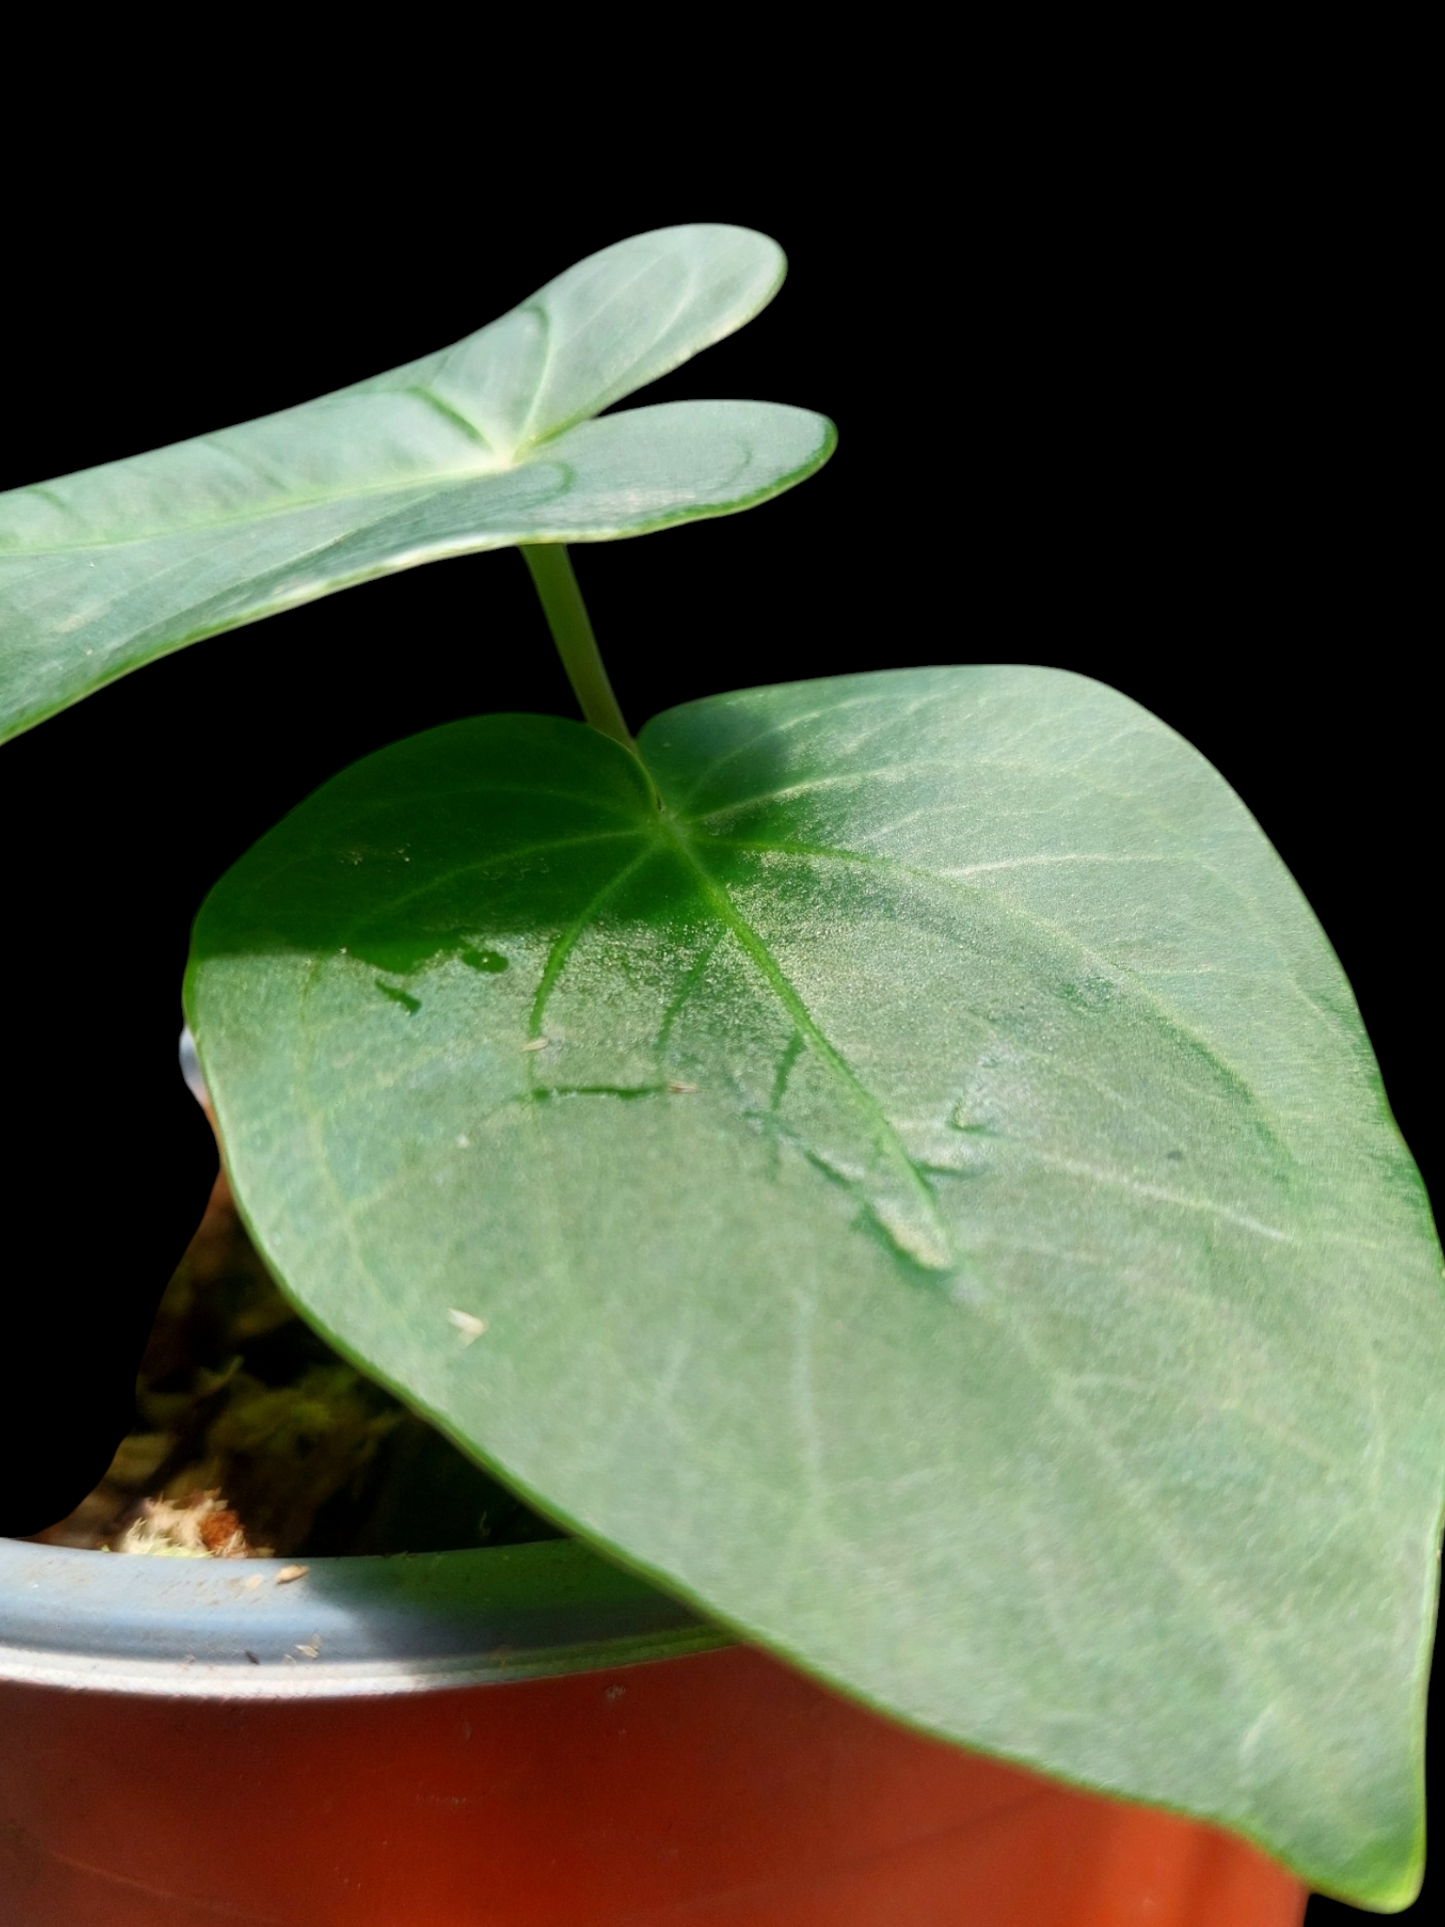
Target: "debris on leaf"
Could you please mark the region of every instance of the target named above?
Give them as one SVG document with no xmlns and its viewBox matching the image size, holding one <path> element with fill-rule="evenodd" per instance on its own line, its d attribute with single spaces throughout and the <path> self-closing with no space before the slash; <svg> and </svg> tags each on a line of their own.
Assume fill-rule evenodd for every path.
<svg viewBox="0 0 1445 1927">
<path fill-rule="evenodd" d="M 452 1308 L 447 1311 L 447 1319 L 457 1329 L 464 1347 L 470 1344 L 487 1330 L 486 1321 L 462 1310 Z"/>
</svg>

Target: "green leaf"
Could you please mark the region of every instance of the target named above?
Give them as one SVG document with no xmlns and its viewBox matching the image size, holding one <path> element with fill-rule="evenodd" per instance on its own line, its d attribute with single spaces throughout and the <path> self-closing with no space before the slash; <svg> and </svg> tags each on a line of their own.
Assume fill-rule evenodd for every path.
<svg viewBox="0 0 1445 1927">
<path fill-rule="evenodd" d="M 531 716 L 470 719 L 397 745 L 340 775 L 278 826 L 214 889 L 197 923 L 186 1000 L 241 1201 L 262 1248 L 305 1314 L 339 1346 L 562 1523 L 733 1629 L 914 1726 L 1090 1786 L 1216 1821 L 1259 1842 L 1316 1886 L 1388 1910 L 1417 1890 L 1422 1846 L 1422 1717 L 1445 1470 L 1445 1325 L 1439 1252 L 1420 1178 L 1393 1124 L 1349 985 L 1300 893 L 1239 799 L 1188 744 L 1120 694 L 1063 671 L 978 666 L 851 677 L 718 697 L 659 716 L 640 738 L 648 771 L 585 726 Z"/>
<path fill-rule="evenodd" d="M 452 348 L 299 407 L 147 454 L 0 496 L 0 742 L 121 676 L 189 643 L 370 578 L 445 556 L 519 543 L 607 540 L 749 507 L 805 479 L 832 453 L 833 425 L 810 411 L 757 401 L 680 402 L 589 419 L 750 320 L 777 291 L 786 265 L 776 243 L 747 229 L 706 224 L 658 230 L 609 247 L 569 270 L 517 309 Z"/>
</svg>

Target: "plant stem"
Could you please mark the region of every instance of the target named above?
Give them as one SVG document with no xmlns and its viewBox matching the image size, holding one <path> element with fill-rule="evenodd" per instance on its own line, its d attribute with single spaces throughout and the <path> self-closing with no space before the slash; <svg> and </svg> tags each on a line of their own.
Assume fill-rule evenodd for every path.
<svg viewBox="0 0 1445 1927">
<path fill-rule="evenodd" d="M 591 624 L 565 544 L 521 544 L 521 552 L 530 571 L 557 649 L 587 722 L 636 755 L 636 747 L 621 712 L 602 661 Z"/>
</svg>

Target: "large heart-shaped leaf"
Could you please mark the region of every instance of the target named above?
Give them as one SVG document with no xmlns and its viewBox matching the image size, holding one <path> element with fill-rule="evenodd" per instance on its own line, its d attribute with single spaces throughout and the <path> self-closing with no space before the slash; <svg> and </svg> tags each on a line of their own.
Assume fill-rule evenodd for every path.
<svg viewBox="0 0 1445 1927">
<path fill-rule="evenodd" d="M 215 889 L 198 920 L 186 999 L 239 1195 L 266 1256 L 313 1323 L 547 1511 L 716 1619 L 907 1722 L 1085 1784 L 1212 1819 L 1258 1840 L 1317 1886 L 1388 1908 L 1411 1898 L 1421 1865 L 1421 1721 L 1445 1466 L 1445 1325 L 1438 1249 L 1420 1179 L 1392 1122 L 1347 980 L 1299 892 L 1241 802 L 1194 750 L 1126 698 L 1075 675 L 1033 668 L 963 668 L 852 677 L 715 698 L 660 716 L 641 735 L 644 767 L 585 726 L 536 717 L 474 718 L 398 745 L 339 776 L 271 832 Z"/>
<path fill-rule="evenodd" d="M 825 461 L 835 440 L 830 422 L 806 410 L 748 400 L 676 403 L 589 419 L 747 322 L 774 295 L 785 271 L 781 250 L 764 236 L 735 226 L 697 225 L 658 230 L 609 247 L 564 273 L 524 304 L 454 347 L 302 406 L 124 461 L 0 495 L 0 742 L 147 662 L 202 638 L 375 576 L 453 554 L 520 543 L 605 540 L 748 507 L 797 483 Z"/>
</svg>

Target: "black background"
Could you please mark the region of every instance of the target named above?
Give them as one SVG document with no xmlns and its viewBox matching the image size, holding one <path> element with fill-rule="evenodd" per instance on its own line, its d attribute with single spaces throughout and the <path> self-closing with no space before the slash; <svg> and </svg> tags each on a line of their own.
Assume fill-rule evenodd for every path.
<svg viewBox="0 0 1445 1927">
<path fill-rule="evenodd" d="M 639 397 L 736 396 L 800 403 L 834 417 L 841 447 L 822 474 L 753 513 L 572 553 L 621 702 L 633 726 L 674 702 L 722 689 L 846 670 L 972 660 L 1025 661 L 1076 669 L 1125 691 L 1188 737 L 1236 787 L 1301 883 L 1353 982 L 1404 1137 L 1433 1179 L 1432 838 L 1421 816 L 1436 737 L 1419 627 L 1403 588 L 1414 531 L 1387 487 L 1385 426 L 1396 394 L 1389 321 L 1400 292 L 1342 154 L 1302 174 L 1286 155 L 1249 169 L 1222 148 L 1146 169 L 1101 134 L 1035 175 L 1018 155 L 928 156 L 802 134 L 750 171 L 661 164 L 646 145 L 560 167 L 547 189 L 415 154 L 293 152 L 290 175 L 264 185 L 202 152 L 198 202 L 130 181 L 122 204 L 52 207 L 30 230 L 26 299 L 5 315 L 10 394 L 0 488 L 47 478 L 251 417 L 349 383 L 464 336 L 587 252 L 642 229 L 701 218 L 758 227 L 783 243 L 791 274 L 763 316 Z M 203 643 L 129 677 L 0 750 L 7 1115 L 4 1343 L 14 1395 L 4 1406 L 2 1530 L 30 1533 L 69 1509 L 99 1476 L 129 1420 L 132 1377 L 156 1301 L 198 1218 L 215 1168 L 209 1133 L 175 1067 L 189 923 L 210 883 L 278 816 L 359 755 L 457 715 L 507 708 L 575 713 L 520 558 L 501 552 L 420 568 Z"/>
</svg>

